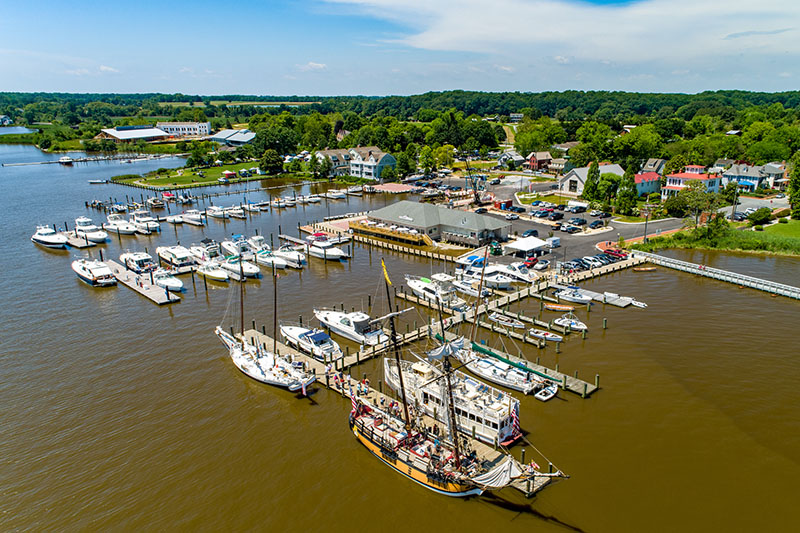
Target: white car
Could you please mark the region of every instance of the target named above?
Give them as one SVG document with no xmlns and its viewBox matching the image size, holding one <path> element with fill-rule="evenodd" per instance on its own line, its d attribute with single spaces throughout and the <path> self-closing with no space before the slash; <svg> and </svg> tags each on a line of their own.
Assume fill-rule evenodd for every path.
<svg viewBox="0 0 800 533">
<path fill-rule="evenodd" d="M 533 267 L 534 270 L 543 270 L 547 269 L 550 264 L 550 260 L 540 259 Z"/>
<path fill-rule="evenodd" d="M 592 256 L 586 256 L 582 258 L 583 260 L 589 263 L 594 267 L 600 267 L 604 266 L 602 262 L 598 259 Z"/>
<path fill-rule="evenodd" d="M 515 213 L 510 213 L 505 216 L 506 221 L 507 220 L 510 221 L 519 219 L 519 215 Z"/>
</svg>

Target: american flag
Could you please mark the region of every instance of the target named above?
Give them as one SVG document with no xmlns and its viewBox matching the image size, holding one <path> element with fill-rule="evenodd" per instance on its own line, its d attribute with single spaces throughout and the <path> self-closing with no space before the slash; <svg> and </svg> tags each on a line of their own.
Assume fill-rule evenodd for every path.
<svg viewBox="0 0 800 533">
<path fill-rule="evenodd" d="M 351 413 L 355 413 L 357 410 L 357 403 L 355 395 L 352 388 L 352 385 L 350 385 L 350 394 L 352 409 Z"/>
<path fill-rule="evenodd" d="M 301 384 L 302 386 L 302 392 L 303 396 L 307 396 L 306 386 L 306 382 L 304 381 L 303 380 Z"/>
<path fill-rule="evenodd" d="M 511 412 L 512 421 L 512 425 L 515 433 L 520 433 L 519 410 L 519 403 L 516 403 L 514 407 Z"/>
</svg>

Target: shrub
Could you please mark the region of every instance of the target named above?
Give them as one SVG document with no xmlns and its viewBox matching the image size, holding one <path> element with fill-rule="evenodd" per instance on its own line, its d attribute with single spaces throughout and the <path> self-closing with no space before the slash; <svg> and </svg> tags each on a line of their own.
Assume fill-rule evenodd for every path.
<svg viewBox="0 0 800 533">
<path fill-rule="evenodd" d="M 754 225 L 754 230 L 757 231 L 763 231 L 763 226 L 761 225 L 756 225 L 755 227 Z"/>
<path fill-rule="evenodd" d="M 747 219 L 755 226 L 758 225 L 762 225 L 769 221 L 772 214 L 771 210 L 769 208 L 763 207 L 750 214 Z"/>
<path fill-rule="evenodd" d="M 787 218 L 781 218 L 777 221 L 780 223 L 784 224 L 788 224 L 788 222 L 789 222 Z"/>
</svg>

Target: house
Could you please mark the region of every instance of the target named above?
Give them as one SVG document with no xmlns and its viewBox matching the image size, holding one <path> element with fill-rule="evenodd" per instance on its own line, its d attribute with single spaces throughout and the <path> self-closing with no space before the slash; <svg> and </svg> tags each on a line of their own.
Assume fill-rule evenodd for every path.
<svg viewBox="0 0 800 533">
<path fill-rule="evenodd" d="M 687 187 L 689 182 L 694 181 L 700 181 L 706 186 L 706 191 L 714 193 L 719 192 L 721 185 L 722 179 L 720 175 L 707 173 L 704 172 L 705 168 L 701 165 L 687 165 L 683 170 L 683 172 L 667 175 L 666 180 L 666 184 L 661 189 L 661 197 L 662 201 L 677 195 L 677 193 Z"/>
<path fill-rule="evenodd" d="M 348 175 L 375 180 L 379 180 L 383 169 L 387 167 L 396 168 L 396 159 L 390 154 L 383 152 L 376 145 L 367 147 L 358 147 L 347 149 L 335 149 L 323 150 L 315 152 L 315 156 L 320 162 L 327 158 L 331 163 L 331 170 L 328 177 L 344 176 Z"/>
<path fill-rule="evenodd" d="M 509 117 L 511 122 L 514 123 L 518 123 L 522 121 L 524 117 L 525 116 L 521 113 L 510 113 Z"/>
<path fill-rule="evenodd" d="M 578 196 L 582 193 L 588 174 L 589 168 L 587 165 L 586 167 L 574 168 L 558 180 L 558 188 L 560 192 L 574 194 Z M 599 165 L 600 174 L 607 173 L 612 173 L 622 177 L 625 171 L 617 164 L 604 163 Z"/>
<path fill-rule="evenodd" d="M 211 126 L 210 122 L 157 122 L 156 127 L 169 134 L 174 137 L 196 137 L 209 135 L 211 131 Z"/>
<path fill-rule="evenodd" d="M 110 139 L 117 143 L 122 142 L 133 142 L 140 141 L 151 142 L 163 140 L 168 138 L 169 134 L 160 129 L 150 126 L 145 125 L 141 126 L 120 126 L 113 128 L 105 128 L 94 138 L 99 140 L 106 139 Z"/>
<path fill-rule="evenodd" d="M 238 130 L 234 129 L 224 129 L 208 137 L 206 139 L 228 146 L 240 146 L 252 142 L 257 135 L 247 129 Z"/>
<path fill-rule="evenodd" d="M 578 141 L 570 141 L 562 143 L 553 145 L 552 144 L 551 148 L 563 151 L 565 154 L 569 152 L 569 150 L 579 145 L 581 143 Z"/>
<path fill-rule="evenodd" d="M 646 196 L 652 193 L 658 193 L 660 189 L 661 174 L 654 171 L 647 172 L 641 172 L 635 175 L 634 179 L 636 186 L 637 196 Z"/>
<path fill-rule="evenodd" d="M 573 169 L 574 165 L 567 159 L 563 158 L 557 158 L 552 160 L 552 161 L 548 168 L 549 171 L 560 175 Z"/>
<path fill-rule="evenodd" d="M 735 164 L 722 173 L 722 187 L 733 181 L 737 182 L 740 191 L 754 191 L 758 188 L 767 186 L 767 177 L 762 166 L 753 166 L 745 163 Z"/>
<path fill-rule="evenodd" d="M 336 134 L 336 138 L 337 142 L 341 142 L 345 137 L 351 133 L 350 131 L 344 129 L 340 129 Z"/>
<path fill-rule="evenodd" d="M 461 211 L 431 204 L 403 200 L 369 213 L 368 218 L 371 222 L 414 230 L 433 239 L 475 246 L 480 246 L 495 241 L 503 241 L 507 239 L 512 224 L 504 220 L 489 216 L 477 214 L 471 211 Z"/>
<path fill-rule="evenodd" d="M 525 159 L 514 150 L 509 150 L 500 155 L 498 159 L 498 165 L 507 166 L 511 162 L 514 168 L 519 168 L 525 163 Z"/>
<path fill-rule="evenodd" d="M 763 166 L 763 172 L 765 175 L 767 182 L 767 186 L 774 189 L 785 190 L 789 180 L 786 162 L 772 162 L 768 163 Z"/>
<path fill-rule="evenodd" d="M 532 170 L 547 170 L 553 159 L 549 152 L 532 152 L 527 156 L 525 164 Z"/>
<path fill-rule="evenodd" d="M 12 124 L 13 120 L 7 115 L 0 115 L 0 126 L 8 126 Z"/>
<path fill-rule="evenodd" d="M 651 158 L 646 161 L 641 170 L 642 173 L 654 172 L 660 174 L 658 175 L 663 175 L 664 168 L 666 163 L 666 159 Z"/>
</svg>

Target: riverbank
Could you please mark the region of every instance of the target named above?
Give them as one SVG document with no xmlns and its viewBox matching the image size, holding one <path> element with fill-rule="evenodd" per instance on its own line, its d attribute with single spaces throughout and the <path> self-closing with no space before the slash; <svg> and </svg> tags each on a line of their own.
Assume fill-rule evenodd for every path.
<svg viewBox="0 0 800 533">
<path fill-rule="evenodd" d="M 742 230 L 737 230 L 727 225 L 717 228 L 701 227 L 686 231 L 681 231 L 668 235 L 648 239 L 647 243 L 637 243 L 629 244 L 630 249 L 652 252 L 671 248 L 726 251 L 796 256 L 800 256 L 800 238 L 773 233 Z"/>
</svg>

